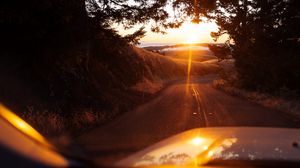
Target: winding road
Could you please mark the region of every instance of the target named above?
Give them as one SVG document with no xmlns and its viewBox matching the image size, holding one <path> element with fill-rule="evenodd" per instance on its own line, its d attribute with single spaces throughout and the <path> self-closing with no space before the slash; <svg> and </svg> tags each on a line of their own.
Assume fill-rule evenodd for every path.
<svg viewBox="0 0 300 168">
<path fill-rule="evenodd" d="M 102 127 L 97 128 L 81 136 L 77 140 L 81 147 L 82 146 L 89 156 L 96 157 L 97 161 L 109 163 L 121 158 L 131 153 L 142 149 L 163 139 L 192 128 L 205 127 L 240 126 L 286 127 L 300 127 L 299 123 L 284 113 L 266 108 L 242 99 L 230 96 L 211 87 L 212 80 L 218 77 L 215 75 L 208 75 L 197 79 L 192 80 L 190 84 L 186 84 L 185 81 L 175 83 L 166 88 L 154 99 L 145 104 L 138 107 L 133 111 L 126 113 L 112 122 Z"/>
</svg>

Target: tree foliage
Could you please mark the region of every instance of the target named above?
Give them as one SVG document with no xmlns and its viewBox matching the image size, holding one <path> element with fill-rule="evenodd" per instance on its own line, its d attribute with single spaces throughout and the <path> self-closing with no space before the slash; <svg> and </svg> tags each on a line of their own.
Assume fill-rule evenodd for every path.
<svg viewBox="0 0 300 168">
<path fill-rule="evenodd" d="M 144 27 L 142 27 L 136 31 L 132 34 L 127 35 L 122 39 L 126 39 L 125 40 L 132 43 L 136 45 L 139 44 L 140 44 L 140 39 L 144 37 L 146 32 L 144 29 Z"/>
<path fill-rule="evenodd" d="M 97 19 L 98 23 L 105 27 L 112 28 L 112 24 L 117 24 L 121 25 L 126 29 L 132 28 L 137 24 L 141 24 L 145 25 L 151 22 L 152 25 L 151 30 L 155 32 L 164 32 L 163 30 L 167 28 L 172 28 L 179 27 L 183 23 L 182 16 L 181 19 L 174 19 L 170 20 L 170 14 L 167 12 L 165 7 L 168 5 L 169 0 L 133 0 L 135 1 L 129 0 L 86 0 L 86 5 L 87 11 L 92 18 Z"/>
<path fill-rule="evenodd" d="M 231 54 L 231 49 L 229 45 L 225 44 L 209 44 L 208 46 L 211 52 L 212 51 L 214 54 L 218 59 L 220 61 L 230 58 Z"/>
<path fill-rule="evenodd" d="M 294 89 L 299 89 L 300 82 L 299 78 L 300 72 L 299 64 L 300 60 L 299 55 L 300 47 L 299 43 L 300 33 L 298 30 L 300 29 L 300 3 L 296 0 L 265 0 L 261 1 L 239 0 L 218 0 L 217 7 L 212 12 L 211 16 L 220 27 L 219 31 L 213 34 L 216 38 L 223 34 L 227 33 L 234 43 L 233 48 L 233 55 L 239 75 L 240 80 L 245 87 L 250 88 L 273 91 L 283 87 Z"/>
</svg>

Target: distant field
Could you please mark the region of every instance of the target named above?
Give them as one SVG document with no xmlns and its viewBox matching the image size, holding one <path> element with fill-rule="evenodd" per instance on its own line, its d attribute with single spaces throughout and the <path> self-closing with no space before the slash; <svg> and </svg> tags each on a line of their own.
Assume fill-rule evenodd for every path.
<svg viewBox="0 0 300 168">
<path fill-rule="evenodd" d="M 162 54 L 163 55 L 168 56 L 178 61 L 184 61 L 188 59 L 190 53 L 192 56 L 192 60 L 198 62 L 208 61 L 209 60 L 216 59 L 216 58 L 210 50 L 208 49 L 207 44 L 194 44 L 191 46 L 183 44 L 177 44 L 179 45 L 165 46 L 157 46 L 145 47 L 145 49 Z"/>
<path fill-rule="evenodd" d="M 161 54 L 172 57 L 172 58 L 177 59 L 184 59 L 184 60 L 188 59 L 190 53 L 194 61 L 198 61 L 200 62 L 209 60 L 213 59 L 217 59 L 216 58 L 211 52 L 212 51 L 206 50 L 191 50 L 193 51 L 185 50 L 168 50 L 166 51 L 161 51 Z"/>
<path fill-rule="evenodd" d="M 157 50 L 155 51 L 159 50 L 162 50 L 168 48 L 172 48 L 185 47 L 190 45 L 188 44 L 175 44 L 165 45 L 161 44 L 163 45 L 153 45 L 142 47 L 144 49 L 152 51 Z M 208 43 L 199 43 L 197 44 L 193 44 L 193 46 L 202 46 L 206 47 L 210 44 Z"/>
</svg>

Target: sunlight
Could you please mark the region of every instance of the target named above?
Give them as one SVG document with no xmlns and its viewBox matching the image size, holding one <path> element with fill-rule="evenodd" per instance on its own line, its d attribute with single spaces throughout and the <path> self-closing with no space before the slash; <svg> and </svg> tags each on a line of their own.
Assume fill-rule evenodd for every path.
<svg viewBox="0 0 300 168">
<path fill-rule="evenodd" d="M 163 35 L 156 33 L 151 32 L 150 28 L 152 28 L 150 26 L 146 26 L 147 33 L 145 37 L 140 41 L 143 43 L 177 43 L 175 44 L 182 43 L 190 44 L 201 43 L 210 43 L 214 42 L 210 35 L 210 33 L 218 30 L 218 25 L 217 27 L 216 23 L 210 22 L 204 22 L 197 24 L 192 23 L 188 22 L 185 22 L 180 28 L 174 29 L 167 29 L 166 32 L 167 34 Z M 132 33 L 142 25 L 139 25 L 132 29 L 126 30 L 119 26 L 115 26 L 121 35 L 126 35 Z M 225 42 L 227 39 L 227 35 L 221 37 L 218 41 L 219 42 Z"/>
<path fill-rule="evenodd" d="M 189 49 L 188 61 L 187 72 L 187 88 L 189 86 L 190 82 L 190 77 L 192 65 L 192 51 L 191 46 L 190 44 Z"/>
<path fill-rule="evenodd" d="M 194 35 L 192 34 L 190 34 L 187 38 L 185 42 L 183 43 L 189 44 L 193 44 L 197 43 L 199 39 Z"/>
<path fill-rule="evenodd" d="M 209 157 L 212 157 L 214 155 L 214 151 L 209 151 L 208 154 Z"/>
<path fill-rule="evenodd" d="M 187 67 L 187 71 L 186 84 L 186 92 L 187 96 L 189 94 L 190 86 L 190 80 L 192 65 L 192 58 L 193 54 L 192 47 L 192 43 L 190 43 L 189 48 L 187 61 L 188 61 Z"/>
<path fill-rule="evenodd" d="M 199 31 L 201 31 L 201 29 L 199 29 L 199 25 L 197 24 L 189 23 L 184 25 L 183 24 L 182 31 L 183 29 L 182 34 L 182 36 L 185 37 L 184 43 L 191 44 L 193 44 L 199 42 Z"/>
<path fill-rule="evenodd" d="M 190 44 L 199 43 L 206 41 L 208 37 L 209 37 L 211 32 L 216 31 L 217 31 L 217 27 L 215 24 L 209 23 L 202 23 L 198 24 L 190 23 L 185 23 L 184 25 L 183 23 L 182 29 L 181 27 L 182 32 L 181 36 L 185 38 L 184 43 Z"/>
<path fill-rule="evenodd" d="M 19 130 L 21 131 L 28 136 L 34 139 L 42 144 L 47 146 L 49 147 L 52 146 L 48 143 L 47 142 L 43 136 L 39 133 L 32 127 L 27 123 L 15 114 L 9 110 L 1 104 L 0 105 L 0 116 L 5 119 L 11 124 Z"/>
<path fill-rule="evenodd" d="M 191 140 L 191 143 L 196 146 L 197 146 L 203 143 L 204 141 L 205 140 L 199 137 L 195 137 L 195 138 Z"/>
</svg>

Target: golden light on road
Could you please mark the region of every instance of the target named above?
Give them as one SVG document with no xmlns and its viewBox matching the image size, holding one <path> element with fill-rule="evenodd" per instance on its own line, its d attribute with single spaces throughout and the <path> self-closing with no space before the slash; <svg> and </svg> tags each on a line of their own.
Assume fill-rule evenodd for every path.
<svg viewBox="0 0 300 168">
<path fill-rule="evenodd" d="M 9 122 L 15 127 L 19 130 L 40 143 L 49 147 L 50 147 L 50 144 L 48 144 L 44 137 L 39 133 L 32 127 L 27 123 L 19 117 L 5 107 L 1 104 L 0 105 L 0 116 Z"/>
<path fill-rule="evenodd" d="M 188 59 L 187 74 L 187 78 L 186 85 L 187 83 L 186 87 L 187 85 L 187 90 L 188 92 L 188 88 L 190 83 L 191 70 L 192 66 L 192 54 L 193 50 L 192 52 L 192 47 L 190 44 L 189 49 Z"/>
</svg>

